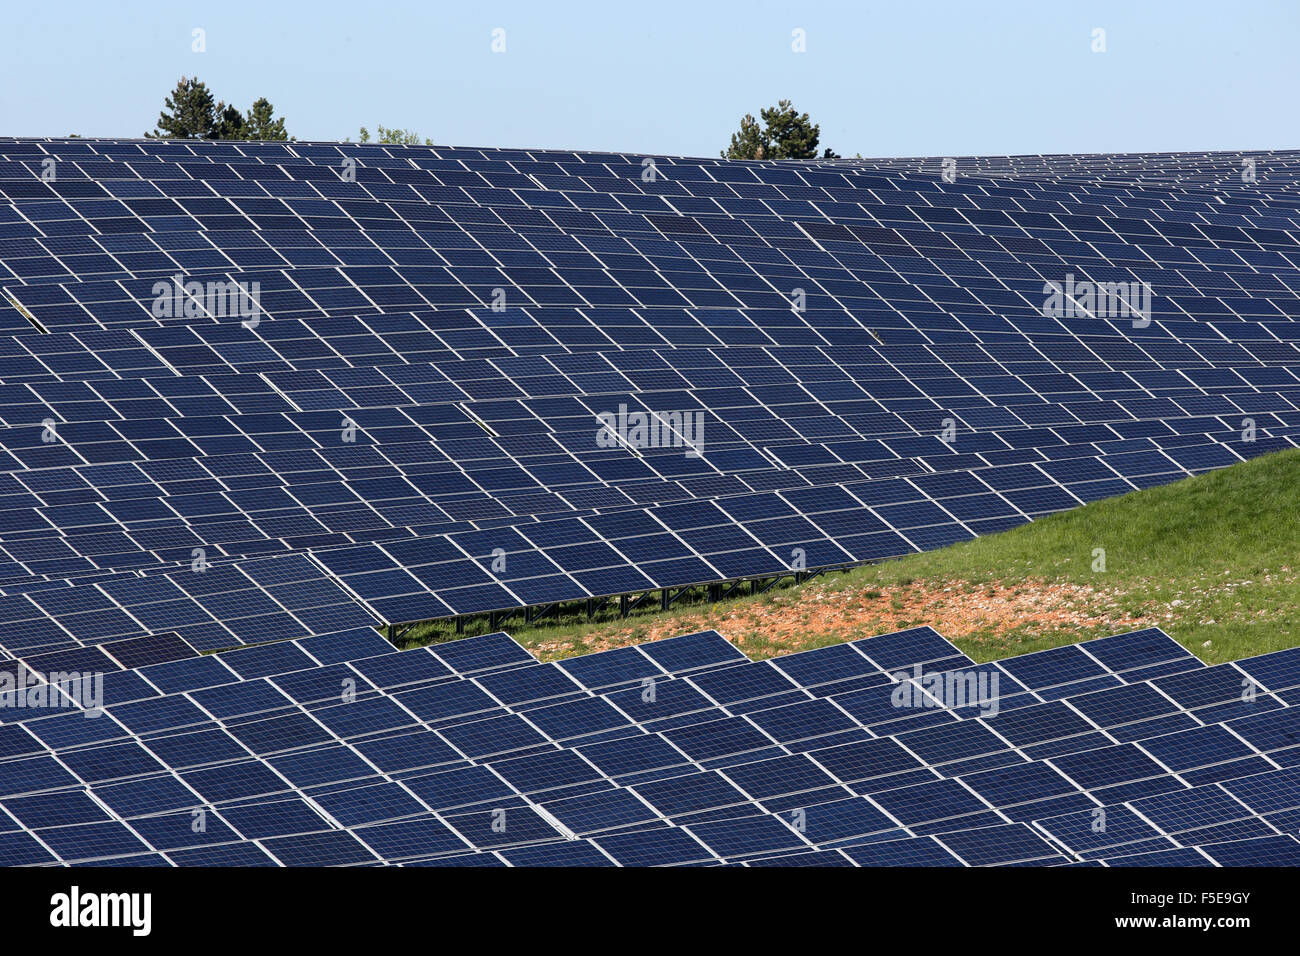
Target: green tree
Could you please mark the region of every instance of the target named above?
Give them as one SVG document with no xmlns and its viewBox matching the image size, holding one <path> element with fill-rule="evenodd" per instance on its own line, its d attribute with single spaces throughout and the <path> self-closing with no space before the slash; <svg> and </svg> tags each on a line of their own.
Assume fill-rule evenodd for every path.
<svg viewBox="0 0 1300 956">
<path fill-rule="evenodd" d="M 263 96 L 254 102 L 244 122 L 244 138 L 252 140 L 275 141 L 283 141 L 289 139 L 286 131 L 284 118 L 273 119 L 273 105 Z"/>
<path fill-rule="evenodd" d="M 211 139 L 216 137 L 217 124 L 215 99 L 205 84 L 194 77 L 190 78 L 182 77 L 173 92 L 166 97 L 164 110 L 160 114 L 155 131 L 144 133 L 149 138 L 194 139 Z"/>
<path fill-rule="evenodd" d="M 216 123 L 215 134 L 212 138 L 223 140 L 236 140 L 249 138 L 246 134 L 244 117 L 236 107 L 222 102 L 217 104 L 216 111 Z"/>
<path fill-rule="evenodd" d="M 740 131 L 732 135 L 730 147 L 721 154 L 723 158 L 734 159 L 764 159 L 769 158 L 771 143 L 767 134 L 751 114 L 746 114 L 741 121 Z"/>
<path fill-rule="evenodd" d="M 811 122 L 808 113 L 798 114 L 789 100 L 783 100 L 773 107 L 760 110 L 761 124 L 749 113 L 742 119 L 740 131 L 732 135 L 730 147 L 721 153 L 723 158 L 734 159 L 816 159 L 820 128 Z M 827 148 L 825 158 L 840 158 Z"/>
<path fill-rule="evenodd" d="M 378 124 L 376 143 L 386 145 L 421 145 L 421 138 L 417 132 L 398 128 L 390 129 Z M 367 143 L 373 140 L 367 127 L 361 127 L 359 133 L 359 143 Z M 423 140 L 423 145 L 433 146 L 434 142 L 427 138 Z"/>
<path fill-rule="evenodd" d="M 273 118 L 273 107 L 265 97 L 259 98 L 245 116 L 235 105 L 216 101 L 211 91 L 196 77 L 182 77 L 174 91 L 166 98 L 164 110 L 160 113 L 157 129 L 144 135 L 150 138 L 242 140 L 286 140 L 285 120 Z"/>
</svg>

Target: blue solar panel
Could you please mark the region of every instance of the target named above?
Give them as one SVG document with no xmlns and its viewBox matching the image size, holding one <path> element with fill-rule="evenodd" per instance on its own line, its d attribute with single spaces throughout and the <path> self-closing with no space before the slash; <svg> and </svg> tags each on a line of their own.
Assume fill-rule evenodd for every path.
<svg viewBox="0 0 1300 956">
<path fill-rule="evenodd" d="M 1073 857 L 1186 859 L 1185 835 L 1201 861 L 1290 859 L 1272 830 L 1290 813 L 1300 667 L 1291 651 L 1210 669 L 1155 629 L 978 666 L 928 627 L 756 663 L 712 631 L 545 665 L 503 633 L 398 653 L 373 626 L 627 594 L 826 569 L 929 549 L 1295 444 L 1297 381 L 1289 207 L 1275 192 L 1239 193 L 1214 154 L 1137 157 L 976 158 L 959 186 L 900 160 L 779 164 L 660 158 L 666 186 L 643 187 L 639 156 L 444 148 L 0 139 L 0 268 L 7 304 L 1 311 L 0 449 L 0 650 L 33 671 L 102 671 L 104 715 L 0 712 L 4 861 L 235 864 L 877 863 L 1031 865 Z M 1150 284 L 1160 306 L 1151 325 L 1044 314 L 1050 255 L 1098 281 L 1121 269 Z M 249 328 L 210 306 L 156 310 L 154 285 L 258 281 L 263 321 Z M 937 675 L 999 682 L 972 703 L 925 690 L 900 707 L 895 695 Z M 645 412 L 661 442 L 597 441 L 602 413 Z M 113 814 L 73 822 L 74 794 L 91 794 Z M 705 444 L 687 455 L 688 412 L 700 412 Z M 218 816 L 202 835 L 182 825 L 204 803 Z M 52 155 L 69 174 L 47 185 L 38 160 Z M 806 292 L 807 310 L 790 309 L 791 274 Z M 482 827 L 495 802 L 516 824 Z M 1110 835 L 1092 833 L 1092 810 L 1108 811 Z M 359 163 L 355 183 L 334 174 L 345 156 Z M 508 292 L 505 312 L 487 307 L 496 287 Z"/>
<path fill-rule="evenodd" d="M 744 662 L 749 659 L 714 630 L 687 635 L 654 642 L 641 646 L 641 651 L 670 673 L 681 673 L 699 669 L 716 667 L 720 665 Z"/>
<path fill-rule="evenodd" d="M 1282 257 L 1247 258 L 1206 247 L 1221 220 L 1275 242 L 1284 206 L 1255 224 L 1191 184 L 1152 180 L 1136 165 L 1106 161 L 1105 174 L 1197 207 L 1207 226 L 1189 234 L 1162 203 L 1142 203 L 1143 221 L 1167 242 L 1124 262 L 1176 309 L 1146 329 L 1064 323 L 1043 315 L 1041 251 L 1056 247 L 1083 273 L 1099 270 L 1149 234 L 1118 228 L 1109 208 L 1080 200 L 1099 183 L 1056 183 L 1054 169 L 1097 169 L 1074 156 L 1047 159 L 1030 182 L 1080 213 L 1058 213 L 1059 232 L 997 210 L 1018 193 L 1023 161 L 971 160 L 992 208 L 947 207 L 949 185 L 899 163 L 857 161 L 804 167 L 746 166 L 743 183 L 765 200 L 718 197 L 714 187 L 733 178 L 726 162 L 661 158 L 679 209 L 642 188 L 635 157 L 472 150 L 473 185 L 458 184 L 464 151 L 403 146 L 415 165 L 349 145 L 300 144 L 297 157 L 202 142 L 177 153 L 165 144 L 9 140 L 0 191 L 15 214 L 0 260 L 10 273 L 12 378 L 2 408 L 16 501 L 0 526 L 14 587 L 104 576 L 111 603 L 84 591 L 42 598 L 60 611 L 27 601 L 19 646 L 50 648 L 170 629 L 202 649 L 554 601 L 789 572 L 892 556 L 1010 527 L 1041 514 L 1288 446 L 1294 358 Z M 705 413 L 711 443 L 698 460 L 661 448 L 593 447 L 595 413 L 621 405 L 650 413 L 664 402 Z M 247 329 L 206 309 L 155 315 L 153 284 L 179 272 L 198 280 L 258 280 L 266 322 Z M 242 560 L 310 550 L 317 570 L 245 572 L 270 592 L 228 593 L 182 580 L 175 601 L 137 599 L 198 551 L 218 569 Z M 108 217 L 42 183 L 35 158 L 53 156 L 80 175 L 77 188 L 129 197 Z M 796 314 L 781 292 L 791 267 L 801 268 L 810 308 Z M 1232 279 L 1233 295 L 1198 272 L 1141 265 L 1201 263 Z M 497 284 L 513 292 L 506 312 L 485 311 L 483 290 Z M 801 218 L 788 195 L 818 195 L 819 222 Z M 327 166 L 349 155 L 364 174 L 345 184 Z M 757 285 L 714 263 L 738 259 L 764 279 Z M 951 446 L 936 435 L 946 414 L 965 426 Z M 1252 447 L 1235 430 L 1249 413 L 1262 431 Z M 534 549 L 579 544 L 592 547 L 558 554 L 558 569 Z M 44 442 L 38 425 L 50 415 L 62 440 Z M 345 417 L 358 429 L 346 448 L 335 438 Z M 31 322 L 65 333 L 52 348 Z M 560 211 L 568 197 L 581 197 L 591 212 Z M 859 190 L 883 188 L 864 213 Z M 87 224 L 77 237 L 58 234 L 66 222 Z M 506 568 L 483 566 L 499 549 Z M 165 207 L 169 229 L 150 226 Z"/>
<path fill-rule="evenodd" d="M 932 866 L 963 866 L 962 862 L 941 844 L 929 836 L 915 839 L 883 842 L 857 846 L 845 847 L 842 852 L 861 867 Z"/>
<path fill-rule="evenodd" d="M 937 838 L 946 847 L 968 864 L 974 866 L 1003 865 L 1041 860 L 1064 861 L 1063 856 L 1024 824 L 1007 824 L 1007 825 L 947 833 Z"/>
<path fill-rule="evenodd" d="M 440 645 L 430 649 L 435 656 L 458 674 L 468 674 L 531 663 L 535 660 L 523 647 L 503 633 Z"/>
</svg>

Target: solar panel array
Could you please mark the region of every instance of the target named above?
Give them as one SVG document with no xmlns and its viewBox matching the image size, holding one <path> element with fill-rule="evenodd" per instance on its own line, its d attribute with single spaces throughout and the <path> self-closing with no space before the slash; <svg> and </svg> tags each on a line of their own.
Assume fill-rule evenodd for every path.
<svg viewBox="0 0 1300 956">
<path fill-rule="evenodd" d="M 977 665 L 928 627 L 752 662 L 715 631 L 541 664 L 504 633 L 398 652 L 369 629 L 199 656 L 172 643 L 154 648 L 154 663 L 109 671 L 93 719 L 70 700 L 61 712 L 6 707 L 0 731 L 0 863 L 11 865 L 664 865 L 837 866 L 1296 865 L 1300 858 L 1300 648 L 1208 667 L 1159 630 L 1151 629 Z M 943 688 L 971 687 L 964 699 Z"/>
<path fill-rule="evenodd" d="M 935 160 L 766 163 L 589 153 L 333 144 L 0 139 L 0 457 L 0 650 L 21 658 L 170 633 L 198 651 L 347 632 L 366 627 L 843 566 L 943 546 L 1108 496 L 1181 478 L 1294 444 L 1300 421 L 1296 153 L 1254 154 L 1256 180 L 1243 182 L 1241 156 L 1224 154 L 959 158 L 952 183 Z M 1150 283 L 1153 321 L 1044 315 L 1044 285 L 1067 278 Z M 600 446 L 596 416 L 620 410 L 701 415 L 704 440 L 697 457 L 678 447 Z M 231 281 L 258 284 L 256 322 L 182 289 Z"/>
<path fill-rule="evenodd" d="M 1300 650 L 1210 668 L 1155 630 L 978 666 L 925 627 L 759 662 L 711 632 L 544 664 L 504 634 L 397 652 L 375 626 L 835 568 L 941 546 L 1295 445 L 1300 429 L 1300 282 L 1294 153 L 1006 157 L 926 159 L 762 163 L 591 153 L 332 144 L 0 139 L 0 798 L 0 863 L 36 865 L 545 865 L 1229 865 L 1296 862 L 1300 801 Z M 1081 297 L 1064 316 L 1045 308 L 1048 283 L 1145 283 L 1150 322 L 1102 315 Z M 662 441 L 602 440 L 601 415 L 644 413 Z M 921 672 L 985 689 L 975 704 L 938 699 Z"/>
</svg>

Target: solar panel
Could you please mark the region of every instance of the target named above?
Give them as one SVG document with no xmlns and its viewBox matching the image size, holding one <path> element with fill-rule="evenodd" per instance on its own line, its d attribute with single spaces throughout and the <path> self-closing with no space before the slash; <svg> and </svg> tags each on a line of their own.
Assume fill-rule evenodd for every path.
<svg viewBox="0 0 1300 956">
<path fill-rule="evenodd" d="M 74 591 L 55 628 L 27 625 L 29 648 L 97 642 L 122 630 L 175 631 L 205 649 L 352 628 L 371 616 L 389 624 L 838 566 L 942 546 L 1086 502 L 1293 445 L 1295 344 L 1281 153 L 1268 190 L 1221 181 L 1222 156 L 1161 156 L 1159 174 L 1131 158 L 971 159 L 964 183 L 948 184 L 908 162 L 761 164 L 657 157 L 664 182 L 646 186 L 638 156 L 307 143 L 267 153 L 253 145 L 1 140 L 0 264 L 9 301 L 1 411 L 12 504 L 0 517 L 0 584 L 32 596 L 31 582 L 108 579 L 136 593 L 202 552 L 215 566 L 272 554 L 309 551 L 329 575 L 241 601 L 246 619 L 222 619 L 234 602 L 159 591 L 135 605 Z M 1089 314 L 1080 323 L 1045 314 L 1040 289 L 1071 271 L 1098 278 L 1116 273 L 1150 283 L 1159 313 L 1146 328 Z M 681 438 L 672 416 L 698 410 L 710 438 L 697 459 L 670 448 L 596 443 L 596 416 L 622 407 L 646 413 Z M 224 282 L 258 283 L 258 323 L 240 323 L 210 291 Z M 360 176 L 344 183 L 333 166 L 355 159 Z M 53 185 L 40 178 L 45 157 L 62 171 Z M 806 307 L 789 308 L 795 281 Z M 504 569 L 482 559 L 504 550 Z M 1259 434 L 1241 440 L 1246 416 Z"/>
<path fill-rule="evenodd" d="M 398 653 L 374 627 L 607 598 L 827 570 L 942 546 L 1294 445 L 1300 419 L 1289 153 L 1266 154 L 1270 177 L 1244 189 L 1227 154 L 970 158 L 958 184 L 914 160 L 766 163 L 655 157 L 662 178 L 647 184 L 639 155 L 339 144 L 0 139 L 0 657 L 58 702 L 56 713 L 0 707 L 0 859 L 19 863 L 587 865 L 1043 865 L 1143 859 L 1229 865 L 1291 860 L 1298 661 L 1290 651 L 1208 668 L 1156 629 L 979 665 L 927 627 L 755 663 L 713 631 L 543 665 L 505 633 Z M 1088 308 L 1055 315 L 1043 299 L 1065 279 L 1147 283 L 1154 306 L 1145 325 Z M 44 679 L 61 671 L 102 677 L 98 700 Z M 355 181 L 336 175 L 341 159 L 356 161 Z"/>
<path fill-rule="evenodd" d="M 945 722 L 917 728 L 898 718 L 863 724 L 839 703 L 862 694 L 814 667 L 807 685 L 791 676 L 827 654 L 814 652 L 759 664 L 725 652 L 721 636 L 710 632 L 625 649 L 649 664 L 655 657 L 678 670 L 587 689 L 562 667 L 538 664 L 505 634 L 327 663 L 306 652 L 319 638 L 148 665 L 138 672 L 167 687 L 133 704 L 109 704 L 102 719 L 42 714 L 12 726 L 0 805 L 17 830 L 3 842 L 7 862 L 217 863 L 259 859 L 239 845 L 252 839 L 284 865 L 351 865 L 364 862 L 473 864 L 514 863 L 790 865 L 810 851 L 834 865 L 1054 865 L 1143 854 L 1278 834 L 1281 815 L 1300 810 L 1294 770 L 1277 768 L 1296 748 L 1285 703 L 1208 723 L 1166 696 L 1168 706 L 1198 726 L 1174 732 L 1123 707 L 1110 717 L 1119 726 L 1151 725 L 1129 742 L 1114 740 L 1087 703 L 1118 694 L 1084 688 L 1065 698 L 1015 691 L 1038 701 L 990 715 L 972 707 L 927 707 Z M 1167 678 L 1130 678 L 1162 660 L 1183 660 L 1189 674 L 1215 675 L 1157 630 L 1092 641 L 1078 647 L 1126 689 L 1144 692 Z M 907 664 L 952 664 L 952 646 L 924 628 L 841 645 L 858 660 L 887 659 L 904 673 L 872 669 L 885 690 L 916 679 Z M 359 635 L 328 644 L 342 658 L 378 649 Z M 195 809 L 215 817 L 205 832 L 189 833 Z M 1217 769 L 1211 782 L 1189 779 L 1200 768 Z M 624 652 L 615 663 L 624 676 L 634 661 Z M 633 698 L 646 710 L 640 718 L 623 707 Z M 1286 856 L 1269 843 L 1260 859 Z"/>
</svg>

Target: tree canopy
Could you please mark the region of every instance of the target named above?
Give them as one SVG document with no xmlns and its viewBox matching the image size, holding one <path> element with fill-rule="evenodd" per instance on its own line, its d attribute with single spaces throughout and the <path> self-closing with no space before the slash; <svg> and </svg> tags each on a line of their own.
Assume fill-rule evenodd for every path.
<svg viewBox="0 0 1300 956">
<path fill-rule="evenodd" d="M 214 97 L 205 84 L 196 78 L 182 77 L 173 92 L 166 97 L 164 108 L 159 117 L 156 131 L 144 134 L 149 138 L 202 139 L 216 139 L 216 106 Z"/>
<path fill-rule="evenodd" d="M 800 114 L 794 109 L 790 100 L 783 99 L 775 106 L 760 110 L 761 122 L 748 113 L 742 118 L 739 131 L 732 134 L 730 146 L 720 154 L 724 159 L 818 159 L 817 150 L 820 132 L 819 125 L 812 123 L 807 113 Z M 841 158 L 827 147 L 822 158 Z"/>
<path fill-rule="evenodd" d="M 397 128 L 391 129 L 378 124 L 377 135 L 373 141 L 379 144 L 388 145 L 420 145 L 423 141 L 423 145 L 434 146 L 433 140 L 426 138 L 422 141 L 418 133 L 412 130 Z M 367 127 L 360 127 L 359 142 L 368 143 L 372 141 L 372 136 Z"/>
<path fill-rule="evenodd" d="M 255 100 L 247 114 L 244 124 L 245 138 L 252 140 L 288 140 L 284 118 L 274 119 L 272 105 L 264 96 Z"/>
<path fill-rule="evenodd" d="M 246 115 L 235 106 L 216 100 L 209 88 L 196 77 L 182 77 L 175 88 L 167 97 L 154 131 L 144 133 L 147 138 L 228 140 L 288 140 L 284 118 L 274 119 L 272 104 L 264 97 L 257 99 Z"/>
</svg>

